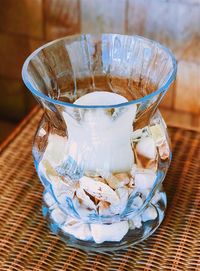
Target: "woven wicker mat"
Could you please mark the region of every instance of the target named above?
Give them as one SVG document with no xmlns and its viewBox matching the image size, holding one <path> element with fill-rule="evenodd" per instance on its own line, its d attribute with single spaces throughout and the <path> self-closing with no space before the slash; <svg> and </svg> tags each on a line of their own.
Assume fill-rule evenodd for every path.
<svg viewBox="0 0 200 271">
<path fill-rule="evenodd" d="M 0 166 L 0 270 L 93 270 L 103 271 L 110 270 L 179 270 L 200 270 L 200 263 L 199 259 L 200 255 L 200 134 L 186 130 L 171 128 L 170 132 L 173 145 L 173 160 L 165 182 L 165 187 L 168 197 L 168 207 L 164 221 L 156 232 L 146 240 L 139 244 L 131 248 L 111 253 L 87 253 L 78 249 L 74 249 L 66 246 L 59 238 L 51 234 L 41 213 L 41 203 L 42 187 L 36 175 L 32 161 L 31 148 L 31 142 L 41 114 L 37 113 L 31 119 L 23 129 L 1 153 Z"/>
</svg>

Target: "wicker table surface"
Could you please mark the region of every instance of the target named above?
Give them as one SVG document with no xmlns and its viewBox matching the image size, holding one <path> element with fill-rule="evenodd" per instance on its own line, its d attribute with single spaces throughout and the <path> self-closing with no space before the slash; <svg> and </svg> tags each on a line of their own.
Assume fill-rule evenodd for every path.
<svg viewBox="0 0 200 271">
<path fill-rule="evenodd" d="M 1 151 L 0 166 L 0 270 L 89 270 L 94 271 L 119 270 L 178 270 L 200 270 L 200 147 L 200 133 L 190 131 L 178 128 L 169 128 L 173 147 L 173 160 L 169 171 L 164 183 L 168 198 L 168 206 L 165 219 L 158 230 L 150 238 L 131 248 L 111 253 L 88 253 L 81 250 L 68 247 L 57 237 L 51 234 L 41 213 L 42 186 L 37 177 L 33 164 L 31 152 L 31 144 L 41 113 L 36 110 L 20 126 Z"/>
</svg>

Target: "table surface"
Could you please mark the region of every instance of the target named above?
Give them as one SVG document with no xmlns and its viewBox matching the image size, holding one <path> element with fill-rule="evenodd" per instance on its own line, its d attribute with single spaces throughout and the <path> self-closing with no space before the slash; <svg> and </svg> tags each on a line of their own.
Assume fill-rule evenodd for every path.
<svg viewBox="0 0 200 271">
<path fill-rule="evenodd" d="M 31 143 L 42 112 L 36 108 L 21 124 L 9 138 L 1 145 L 0 168 L 0 270 L 73 270 L 123 271 L 136 270 L 184 270 L 200 270 L 200 147 L 200 133 L 174 127 L 169 129 L 173 148 L 173 160 L 164 183 L 168 198 L 168 206 L 165 219 L 157 231 L 150 237 L 136 246 L 114 252 L 101 253 L 87 252 L 69 247 L 49 231 L 46 223 L 41 214 L 42 188 L 35 171 L 33 164 L 31 152 Z"/>
</svg>

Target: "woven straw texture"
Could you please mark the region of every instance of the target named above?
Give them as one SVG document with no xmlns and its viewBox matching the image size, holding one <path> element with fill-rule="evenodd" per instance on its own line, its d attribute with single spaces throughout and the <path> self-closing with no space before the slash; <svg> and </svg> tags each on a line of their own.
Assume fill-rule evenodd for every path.
<svg viewBox="0 0 200 271">
<path fill-rule="evenodd" d="M 88 270 L 109 271 L 116 270 L 120 271 L 131 270 L 200 270 L 200 152 L 200 133 L 174 128 L 170 129 L 173 148 L 173 161 L 164 184 L 168 199 L 168 206 L 165 219 L 158 230 L 149 238 L 134 247 L 112 253 L 89 253 L 68 247 L 57 237 L 51 234 L 41 213 L 42 186 L 37 177 L 33 164 L 31 152 L 31 142 L 42 112 L 38 112 L 31 116 L 12 140 L 1 152 L 0 167 L 0 270 Z"/>
</svg>

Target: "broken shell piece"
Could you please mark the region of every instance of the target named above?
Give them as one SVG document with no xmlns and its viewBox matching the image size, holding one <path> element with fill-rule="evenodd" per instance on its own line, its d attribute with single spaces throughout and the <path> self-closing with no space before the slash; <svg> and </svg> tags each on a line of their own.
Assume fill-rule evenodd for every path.
<svg viewBox="0 0 200 271">
<path fill-rule="evenodd" d="M 113 174 L 111 174 L 108 178 L 107 176 L 106 180 L 108 184 L 111 188 L 116 189 L 122 187 L 123 187 L 129 183 L 130 181 L 130 176 L 126 173 L 118 173 L 116 174 L 111 175 Z"/>
<path fill-rule="evenodd" d="M 135 165 L 134 163 L 133 165 L 130 172 L 131 176 L 134 178 L 136 173 L 137 167 L 136 163 Z"/>
<path fill-rule="evenodd" d="M 50 209 L 54 209 L 56 206 L 56 202 L 53 197 L 49 192 L 45 192 L 43 197 L 44 201 L 46 204 Z"/>
<path fill-rule="evenodd" d="M 79 182 L 80 182 L 80 187 L 90 194 L 96 198 L 101 201 L 102 200 L 110 203 L 114 205 L 119 204 L 119 198 L 115 191 L 113 190 L 107 185 L 101 182 L 97 181 L 96 181 L 93 179 L 85 176 L 81 178 Z"/>
<path fill-rule="evenodd" d="M 142 221 L 145 222 L 147 221 L 156 219 L 157 215 L 157 212 L 155 208 L 156 207 L 150 206 L 142 213 Z"/>
<path fill-rule="evenodd" d="M 143 225 L 142 224 L 141 216 L 137 215 L 139 216 L 136 216 L 129 220 L 129 228 L 132 229 L 139 228 Z"/>
<path fill-rule="evenodd" d="M 152 204 L 154 205 L 158 203 L 158 201 L 160 201 L 162 194 L 161 196 L 162 192 L 156 191 L 156 192 L 151 201 Z"/>
<path fill-rule="evenodd" d="M 158 163 L 157 162 L 157 154 L 155 158 L 156 159 L 149 159 L 149 158 L 144 156 L 140 154 L 134 149 L 135 156 L 137 167 L 147 169 L 151 169 L 155 171 L 157 170 Z"/>
<path fill-rule="evenodd" d="M 76 190 L 76 194 L 77 198 L 81 201 L 81 204 L 91 209 L 97 210 L 96 209 L 96 207 L 94 203 L 90 198 L 81 187 Z"/>
<path fill-rule="evenodd" d="M 158 146 L 158 148 L 159 154 L 161 159 L 164 160 L 169 159 L 170 155 L 170 151 L 169 146 L 167 142 L 168 141 L 165 141 L 161 144 L 163 145 Z"/>
<path fill-rule="evenodd" d="M 154 141 L 153 138 L 149 137 L 145 137 L 147 138 L 143 138 L 137 143 L 136 148 L 136 152 L 140 155 L 145 157 L 149 159 L 155 159 L 156 157 L 156 146 Z"/>
<path fill-rule="evenodd" d="M 95 213 L 96 211 L 96 207 L 94 204 L 94 208 L 92 208 L 88 207 L 83 204 L 82 203 L 80 199 L 79 199 L 75 196 L 73 200 L 73 203 L 76 211 L 82 219 L 83 218 L 88 217 L 90 215 Z"/>
<path fill-rule="evenodd" d="M 145 189 L 152 188 L 154 184 L 156 178 L 156 174 L 152 171 L 140 171 L 142 172 L 137 172 L 135 176 L 135 184 L 137 188 L 141 189 Z"/>
<path fill-rule="evenodd" d="M 120 203 L 118 208 L 116 209 L 119 209 L 118 213 L 121 214 L 123 212 L 127 205 L 128 201 L 129 192 L 128 188 L 124 187 L 116 189 L 116 193 L 117 193 L 120 199 Z M 115 209 L 114 208 L 114 206 L 111 206 L 111 210 Z"/>
<path fill-rule="evenodd" d="M 51 219 L 58 224 L 62 224 L 66 221 L 67 217 L 66 213 L 65 215 L 64 213 L 60 208 L 57 208 L 53 209 L 50 215 Z"/>
<path fill-rule="evenodd" d="M 93 238 L 96 243 L 102 243 L 106 241 L 116 242 L 121 240 L 125 235 L 128 232 L 129 226 L 127 221 L 123 221 L 119 222 L 107 225 L 105 224 L 91 224 L 91 230 Z"/>
<path fill-rule="evenodd" d="M 143 199 L 139 196 L 138 196 L 134 198 L 132 203 L 131 206 L 132 208 L 137 209 L 141 207 L 143 203 Z"/>
<path fill-rule="evenodd" d="M 166 138 L 165 134 L 164 129 L 162 126 L 162 124 L 157 123 L 149 127 L 149 129 L 151 133 L 155 143 L 156 143 L 157 146 L 162 144 L 162 143 Z M 166 129 L 166 123 L 165 125 L 164 120 L 162 121 Z"/>
<path fill-rule="evenodd" d="M 41 164 L 40 162 L 39 168 L 43 173 L 44 171 L 46 175 L 49 176 L 57 176 L 57 173 L 56 172 L 49 161 L 44 159 L 42 159 Z"/>
<path fill-rule="evenodd" d="M 62 161 L 64 159 L 67 152 L 67 137 L 57 136 L 59 135 L 54 134 L 50 134 L 48 137 L 48 143 L 42 158 L 44 160 L 50 161 L 53 166 L 58 166 Z"/>
<path fill-rule="evenodd" d="M 66 233 L 73 235 L 75 238 L 86 241 L 87 240 L 91 240 L 92 238 L 92 237 L 89 225 L 84 223 L 83 224 L 79 223 L 75 223 L 75 220 L 73 224 L 72 222 L 71 225 L 69 222 L 65 223 L 62 227 L 63 232 Z M 73 222 L 73 220 L 71 221 Z"/>
<path fill-rule="evenodd" d="M 109 203 L 104 201 L 100 201 L 98 205 L 98 209 L 99 215 L 106 216 L 112 215 L 111 214 L 110 205 Z"/>
</svg>

